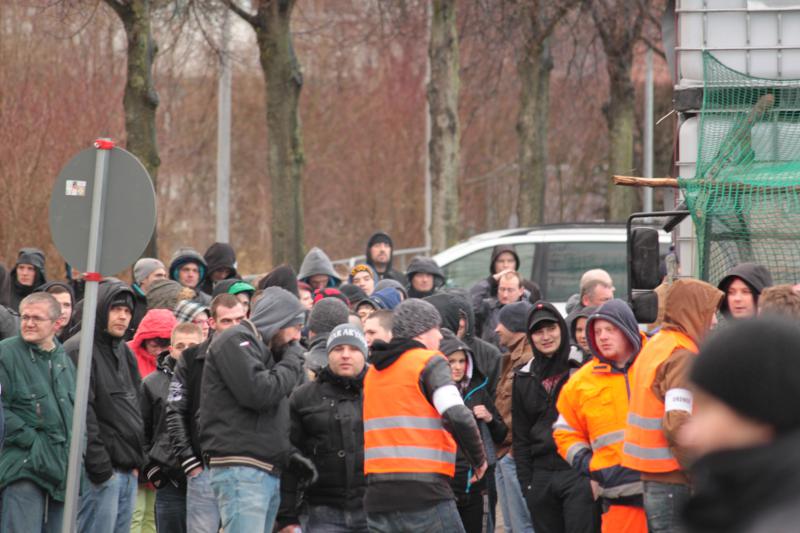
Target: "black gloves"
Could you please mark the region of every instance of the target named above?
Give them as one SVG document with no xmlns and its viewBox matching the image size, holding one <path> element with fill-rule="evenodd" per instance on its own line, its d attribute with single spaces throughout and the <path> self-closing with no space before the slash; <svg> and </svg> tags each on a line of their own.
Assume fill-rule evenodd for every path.
<svg viewBox="0 0 800 533">
<path fill-rule="evenodd" d="M 298 489 L 303 490 L 317 481 L 318 477 L 317 469 L 311 460 L 297 452 L 295 452 L 290 455 L 289 462 L 289 470 L 296 476 L 297 480 Z"/>
</svg>

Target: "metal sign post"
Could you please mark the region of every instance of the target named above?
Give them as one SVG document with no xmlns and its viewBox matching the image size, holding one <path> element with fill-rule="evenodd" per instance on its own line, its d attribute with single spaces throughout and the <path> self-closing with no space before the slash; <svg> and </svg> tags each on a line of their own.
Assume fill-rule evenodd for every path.
<svg viewBox="0 0 800 533">
<path fill-rule="evenodd" d="M 100 249 L 102 238 L 102 221 L 104 217 L 105 197 L 105 184 L 108 172 L 109 151 L 114 147 L 114 142 L 107 140 L 95 141 L 96 159 L 91 206 L 89 240 L 85 289 L 74 409 L 72 424 L 64 514 L 62 533 L 75 533 L 80 488 L 84 439 L 74 437 L 84 435 L 87 407 L 96 314 L 98 287 L 101 277 L 98 272 Z"/>
<path fill-rule="evenodd" d="M 79 153 L 64 167 L 56 180 L 50 206 L 50 227 L 53 239 L 59 251 L 69 263 L 85 273 L 86 281 L 71 435 L 62 533 L 75 533 L 82 475 L 86 421 L 95 329 L 98 288 L 103 276 L 116 274 L 131 264 L 146 247 L 155 226 L 156 208 L 153 184 L 143 165 L 131 154 L 115 146 L 113 141 L 99 138 L 94 144 L 94 150 L 88 149 Z"/>
</svg>

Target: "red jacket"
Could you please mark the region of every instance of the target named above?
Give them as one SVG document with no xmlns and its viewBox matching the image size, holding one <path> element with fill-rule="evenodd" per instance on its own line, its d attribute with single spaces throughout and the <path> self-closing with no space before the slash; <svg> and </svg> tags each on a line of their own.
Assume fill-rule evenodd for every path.
<svg viewBox="0 0 800 533">
<path fill-rule="evenodd" d="M 177 323 L 176 319 L 171 311 L 166 309 L 152 309 L 146 313 L 139 326 L 132 340 L 128 342 L 128 345 L 135 355 L 137 360 L 138 368 L 142 379 L 157 369 L 157 364 L 156 357 L 149 354 L 143 345 L 145 340 L 157 338 L 163 338 L 170 339 L 172 331 Z"/>
</svg>

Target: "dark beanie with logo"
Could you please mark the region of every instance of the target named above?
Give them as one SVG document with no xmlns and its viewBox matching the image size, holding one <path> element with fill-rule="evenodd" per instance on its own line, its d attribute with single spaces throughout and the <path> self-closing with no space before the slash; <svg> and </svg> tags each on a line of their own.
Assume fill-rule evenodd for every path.
<svg viewBox="0 0 800 533">
<path fill-rule="evenodd" d="M 800 361 L 797 354 L 800 349 L 800 324 L 785 318 L 772 316 L 767 319 L 759 318 L 738 322 L 736 327 L 724 328 L 713 334 L 702 347 L 691 371 L 691 381 L 702 390 L 718 399 L 743 416 L 773 426 L 778 433 L 785 433 L 800 428 Z"/>
</svg>

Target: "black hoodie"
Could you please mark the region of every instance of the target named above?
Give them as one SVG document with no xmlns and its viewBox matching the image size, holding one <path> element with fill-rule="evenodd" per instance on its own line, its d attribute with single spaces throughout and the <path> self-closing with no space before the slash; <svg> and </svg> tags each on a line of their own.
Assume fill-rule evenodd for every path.
<svg viewBox="0 0 800 533">
<path fill-rule="evenodd" d="M 379 231 L 373 234 L 369 239 L 367 243 L 365 252 L 366 262 L 378 275 L 379 279 L 392 279 L 403 284 L 407 282 L 402 272 L 392 268 L 394 246 L 391 238 L 387 233 Z M 386 242 L 390 246 L 391 250 L 388 264 L 384 272 L 379 272 L 371 256 L 370 251 L 371 247 L 378 242 Z"/>
<path fill-rule="evenodd" d="M 209 247 L 204 254 L 204 258 L 207 264 L 207 273 L 199 288 L 207 294 L 212 294 L 214 283 L 212 279 L 212 274 L 217 270 L 227 268 L 232 272 L 224 279 L 239 279 L 237 268 L 237 263 L 235 251 L 230 244 L 217 242 Z"/>
<path fill-rule="evenodd" d="M 754 263 L 741 263 L 731 269 L 723 279 L 719 282 L 718 287 L 722 292 L 727 294 L 727 291 L 732 282 L 737 278 L 741 279 L 750 289 L 753 294 L 754 302 L 757 308 L 759 296 L 764 289 L 773 285 L 773 279 L 768 269 L 762 265 Z M 727 295 L 723 300 L 719 310 L 727 319 L 731 316 L 728 308 Z"/>
<path fill-rule="evenodd" d="M 472 351 L 476 366 L 482 374 L 488 378 L 487 388 L 490 395 L 494 399 L 499 375 L 502 356 L 500 350 L 495 346 L 475 336 L 475 317 L 467 295 L 462 291 L 454 289 L 444 291 L 424 299 L 436 307 L 442 319 L 442 327 L 458 333 L 460 319 L 464 318 L 466 323 L 465 330 L 462 339 Z"/>
<path fill-rule="evenodd" d="M 490 260 L 490 275 L 478 282 L 470 288 L 470 294 L 473 306 L 477 311 L 484 306 L 484 300 L 497 298 L 498 282 L 493 276 L 496 274 L 495 263 L 498 257 L 503 253 L 508 252 L 512 254 L 515 260 L 515 265 L 514 270 L 519 272 L 521 262 L 514 246 L 515 245 L 497 245 L 493 248 Z M 529 292 L 529 302 L 534 303 L 542 299 L 542 295 L 540 287 L 535 283 L 523 277 L 522 286 Z"/>
<path fill-rule="evenodd" d="M 15 265 L 11 271 L 7 284 L 8 295 L 7 296 L 7 306 L 15 312 L 19 312 L 19 303 L 27 296 L 36 290 L 35 289 L 46 282 L 45 271 L 45 256 L 43 252 L 36 248 L 22 248 L 19 252 Z M 28 286 L 22 285 L 18 282 L 16 274 L 17 268 L 21 264 L 28 264 L 33 266 L 36 272 L 36 276 L 32 285 Z"/>
<path fill-rule="evenodd" d="M 129 298 L 132 306 L 134 293 L 127 285 L 117 280 L 108 280 L 99 284 L 98 297 L 86 425 L 87 440 L 84 464 L 89 479 L 96 484 L 102 483 L 111 477 L 114 469 L 128 471 L 142 466 L 144 457 L 144 430 L 139 398 L 141 379 L 135 357 L 122 338 L 114 337 L 107 332 L 108 317 L 112 302 L 122 298 Z M 64 349 L 78 367 L 80 336 L 79 332 L 65 343 Z"/>
<path fill-rule="evenodd" d="M 58 336 L 58 339 L 63 343 L 70 338 L 70 332 L 75 325 L 75 309 L 77 303 L 73 289 L 69 283 L 58 281 L 50 281 L 36 288 L 36 292 L 50 292 L 50 289 L 57 286 L 65 289 L 71 297 L 72 307 L 72 312 L 69 321 L 64 326 L 61 332 Z"/>
<path fill-rule="evenodd" d="M 534 468 L 548 470 L 567 470 L 571 466 L 559 456 L 552 434 L 552 427 L 558 417 L 556 403 L 561 389 L 569 377 L 570 364 L 569 359 L 570 351 L 569 332 L 565 321 L 558 310 L 548 302 L 540 301 L 535 304 L 528 318 L 528 342 L 530 342 L 530 333 L 535 322 L 543 318 L 558 324 L 561 334 L 560 345 L 552 356 L 546 357 L 533 347 L 534 358 L 515 373 L 512 391 L 513 449 L 519 482 L 524 491 L 530 485 Z"/>
<path fill-rule="evenodd" d="M 280 265 L 268 273 L 258 281 L 257 289 L 264 290 L 269 287 L 276 286 L 283 288 L 299 298 L 298 282 L 297 275 L 291 266 L 287 265 Z"/>
<path fill-rule="evenodd" d="M 441 269 L 433 259 L 419 256 L 412 259 L 410 264 L 406 273 L 407 283 L 407 292 L 409 298 L 424 298 L 432 295 L 438 291 L 445 283 L 445 277 Z M 434 277 L 433 287 L 431 290 L 423 292 L 414 289 L 412 285 L 412 280 L 414 275 L 419 273 L 430 274 Z"/>
</svg>

